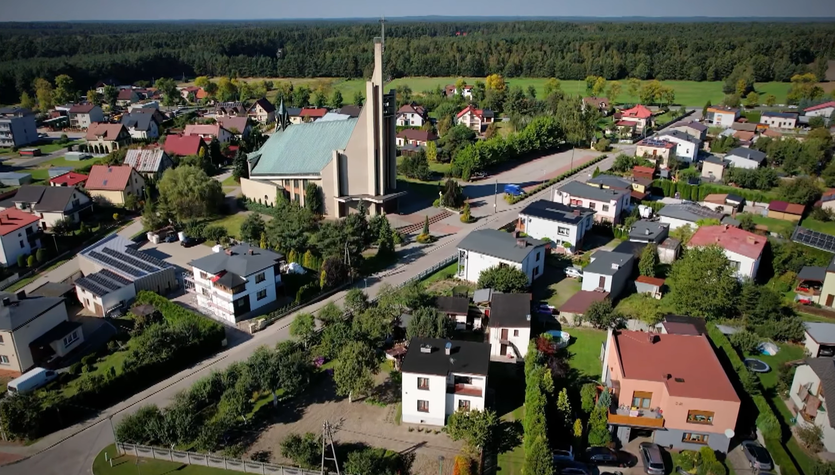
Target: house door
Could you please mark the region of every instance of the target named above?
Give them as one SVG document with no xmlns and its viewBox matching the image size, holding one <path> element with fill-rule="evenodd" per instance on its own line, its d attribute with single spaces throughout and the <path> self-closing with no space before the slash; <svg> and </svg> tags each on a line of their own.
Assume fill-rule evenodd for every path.
<svg viewBox="0 0 835 475">
<path fill-rule="evenodd" d="M 831 307 L 833 306 L 833 302 L 835 299 L 835 295 L 830 294 L 827 297 L 825 304 L 827 307 Z"/>
<path fill-rule="evenodd" d="M 500 347 L 500 354 L 501 356 L 505 356 L 507 355 L 508 345 L 504 344 L 501 344 Z"/>
<path fill-rule="evenodd" d="M 606 289 L 605 288 L 606 280 L 605 276 L 601 276 L 599 277 L 599 281 L 598 288 Z"/>
<path fill-rule="evenodd" d="M 102 317 L 105 315 L 104 314 L 102 306 L 97 303 L 94 303 L 95 314 Z"/>
<path fill-rule="evenodd" d="M 503 341 L 507 341 L 508 339 L 508 328 L 507 330 L 506 328 L 501 330 L 500 340 Z"/>
</svg>

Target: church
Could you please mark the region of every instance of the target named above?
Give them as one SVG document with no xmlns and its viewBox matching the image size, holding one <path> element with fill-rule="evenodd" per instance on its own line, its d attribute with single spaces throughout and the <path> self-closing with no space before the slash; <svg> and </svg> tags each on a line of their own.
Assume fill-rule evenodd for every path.
<svg viewBox="0 0 835 475">
<path fill-rule="evenodd" d="M 276 130 L 260 149 L 248 155 L 249 179 L 241 179 L 241 185 L 244 196 L 253 201 L 273 205 L 279 191 L 304 206 L 306 186 L 312 182 L 320 188 L 323 204 L 321 211 L 327 218 L 345 217 L 363 201 L 371 215 L 397 212 L 398 200 L 405 192 L 397 192 L 396 169 L 396 98 L 394 90 L 383 93 L 383 40 L 374 38 L 374 69 L 370 80 L 366 82 L 365 103 L 358 117 L 339 120 L 291 124 L 287 110 L 282 102 L 277 113 Z"/>
</svg>

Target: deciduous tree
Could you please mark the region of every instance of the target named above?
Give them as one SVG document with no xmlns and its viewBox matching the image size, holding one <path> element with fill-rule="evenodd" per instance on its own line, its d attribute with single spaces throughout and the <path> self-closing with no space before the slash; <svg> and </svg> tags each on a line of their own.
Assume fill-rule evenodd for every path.
<svg viewBox="0 0 835 475">
<path fill-rule="evenodd" d="M 499 422 L 499 418 L 494 411 L 487 409 L 482 411 L 482 410 L 457 411 L 449 416 L 445 429 L 450 438 L 455 441 L 462 440 L 470 447 L 477 450 L 487 447 Z"/>
<path fill-rule="evenodd" d="M 733 269 L 722 248 L 714 246 L 692 248 L 680 259 L 674 263 L 666 282 L 670 290 L 668 297 L 676 311 L 686 315 L 701 315 L 709 319 L 723 318 L 734 308 L 734 297 L 738 289 L 738 282 Z"/>
<path fill-rule="evenodd" d="M 517 268 L 509 266 L 496 266 L 483 270 L 479 276 L 478 283 L 478 288 L 490 288 L 496 291 L 504 293 L 525 292 L 528 288 L 528 280 L 527 276 L 524 272 Z"/>
<path fill-rule="evenodd" d="M 374 349 L 360 341 L 350 341 L 340 352 L 334 370 L 334 381 L 336 385 L 338 394 L 348 397 L 349 402 L 353 402 L 353 397 L 358 394 L 366 394 L 374 387 L 373 376 L 378 371 L 378 362 Z"/>
<path fill-rule="evenodd" d="M 158 186 L 160 201 L 168 212 L 180 220 L 184 220 L 211 216 L 218 212 L 224 201 L 224 195 L 220 182 L 210 177 L 201 169 L 189 166 L 181 166 L 174 169 L 166 170 Z"/>
</svg>

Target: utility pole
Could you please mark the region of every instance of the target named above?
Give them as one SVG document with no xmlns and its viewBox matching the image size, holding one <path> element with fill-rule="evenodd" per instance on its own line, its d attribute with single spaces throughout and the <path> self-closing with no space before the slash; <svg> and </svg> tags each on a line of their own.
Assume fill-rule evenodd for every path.
<svg viewBox="0 0 835 475">
<path fill-rule="evenodd" d="M 334 462 L 337 475 L 340 475 L 339 464 L 336 455 L 332 434 L 332 427 L 327 419 L 323 424 L 322 445 L 321 470 L 321 475 L 326 475 L 325 464 L 326 460 L 330 460 Z M 327 456 L 327 447 L 329 444 L 332 456 Z"/>
<path fill-rule="evenodd" d="M 498 213 L 497 212 L 497 205 L 498 185 L 498 181 L 499 180 L 495 179 L 494 198 L 494 214 Z"/>
<path fill-rule="evenodd" d="M 573 166 L 574 152 L 576 148 L 572 143 L 572 152 L 570 162 L 570 168 L 569 172 L 571 172 L 572 169 L 573 171 Z"/>
</svg>

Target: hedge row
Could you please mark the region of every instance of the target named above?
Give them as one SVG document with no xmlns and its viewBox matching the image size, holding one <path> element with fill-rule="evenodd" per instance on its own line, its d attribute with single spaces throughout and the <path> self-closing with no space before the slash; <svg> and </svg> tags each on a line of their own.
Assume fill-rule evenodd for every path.
<svg viewBox="0 0 835 475">
<path fill-rule="evenodd" d="M 747 404 L 746 397 L 752 401 L 758 413 L 756 417 L 756 424 L 763 435 L 767 449 L 780 469 L 781 475 L 798 475 L 802 472 L 793 461 L 782 441 L 782 427 L 778 416 L 764 396 L 760 394 L 754 395 L 744 393 L 740 406 L 740 418 L 744 415 L 741 413 L 750 410 L 750 404 Z M 719 353 L 724 355 L 740 379 L 746 377 L 744 372 L 749 372 L 739 355 L 726 336 L 713 324 L 708 323 L 708 335 Z"/>
<path fill-rule="evenodd" d="M 604 154 L 587 163 L 570 170 L 560 175 L 559 176 L 541 184 L 536 187 L 529 192 L 525 192 L 521 195 L 517 196 L 506 196 L 505 198 L 508 203 L 513 204 L 528 198 L 532 195 L 537 193 L 583 170 L 588 167 L 597 163 L 608 157 Z"/>
<path fill-rule="evenodd" d="M 197 332 L 196 338 L 204 341 L 207 345 L 217 348 L 225 337 L 225 330 L 223 325 L 195 312 L 189 310 L 177 304 L 158 294 L 148 291 L 141 291 L 137 294 L 136 303 L 138 305 L 149 304 L 154 306 L 161 314 L 165 321 L 172 325 L 188 325 Z"/>
<path fill-rule="evenodd" d="M 653 182 L 653 187 L 659 190 L 666 197 L 674 197 L 677 191 L 681 199 L 693 201 L 703 201 L 708 194 L 735 194 L 742 197 L 748 201 L 765 202 L 769 202 L 777 198 L 774 193 L 740 188 L 724 185 L 703 183 L 699 185 L 690 185 L 683 181 L 675 182 L 665 179 L 658 179 Z"/>
</svg>

